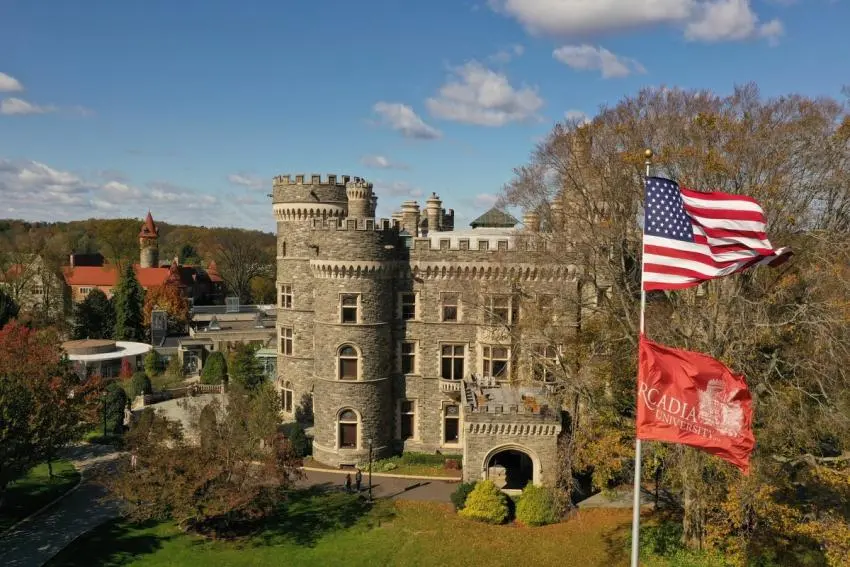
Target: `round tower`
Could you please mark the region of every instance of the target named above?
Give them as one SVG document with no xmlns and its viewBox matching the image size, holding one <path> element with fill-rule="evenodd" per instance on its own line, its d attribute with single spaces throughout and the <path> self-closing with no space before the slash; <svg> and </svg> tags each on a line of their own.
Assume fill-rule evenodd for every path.
<svg viewBox="0 0 850 567">
<path fill-rule="evenodd" d="M 278 311 L 278 383 L 283 392 L 284 406 L 290 398 L 292 407 L 283 407 L 292 419 L 303 400 L 309 403 L 313 418 L 313 454 L 317 461 L 331 465 L 363 463 L 368 457 L 369 441 L 377 458 L 390 452 L 393 420 L 391 369 L 393 346 L 391 334 L 393 283 L 392 271 L 399 232 L 366 219 L 372 217 L 373 199 L 372 185 L 362 179 L 331 175 L 326 177 L 297 175 L 275 177 L 273 197 L 278 239 L 277 280 L 279 288 Z"/>
<path fill-rule="evenodd" d="M 139 234 L 140 256 L 140 267 L 145 268 L 158 267 L 159 263 L 158 234 L 158 229 L 154 223 L 150 210 L 148 212 Z"/>
<path fill-rule="evenodd" d="M 414 200 L 409 200 L 402 203 L 402 229 L 406 231 L 413 236 L 417 237 L 420 217 L 420 209 L 418 203 Z"/>
<path fill-rule="evenodd" d="M 372 212 L 373 192 L 373 185 L 363 179 L 354 177 L 346 186 L 348 206 L 348 218 L 369 218 L 374 216 Z"/>
</svg>

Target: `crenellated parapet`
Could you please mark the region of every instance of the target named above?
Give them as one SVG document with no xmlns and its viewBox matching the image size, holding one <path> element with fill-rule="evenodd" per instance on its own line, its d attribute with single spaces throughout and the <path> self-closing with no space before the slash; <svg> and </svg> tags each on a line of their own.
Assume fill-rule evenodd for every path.
<svg viewBox="0 0 850 567">
<path fill-rule="evenodd" d="M 425 262 L 411 261 L 408 267 L 409 273 L 412 277 L 425 280 L 503 281 L 508 282 L 530 281 L 539 282 L 576 282 L 581 275 L 581 271 L 577 265 L 559 265 L 555 264 L 546 266 L 534 264 L 482 262 Z"/>
<path fill-rule="evenodd" d="M 319 203 L 315 204 L 295 203 L 277 203 L 273 205 L 273 213 L 277 221 L 308 221 L 314 219 L 321 221 L 323 219 L 340 219 L 346 216 L 346 211 L 344 207 L 333 204 L 325 204 Z"/>
<path fill-rule="evenodd" d="M 346 186 L 352 181 L 360 180 L 362 178 L 345 175 L 328 174 L 324 176 L 316 174 L 307 175 L 303 174 L 287 174 L 276 176 L 273 180 L 273 200 L 274 204 L 285 203 L 335 204 L 347 210 L 347 203 Z"/>
<path fill-rule="evenodd" d="M 310 266 L 313 277 L 321 279 L 334 279 L 391 278 L 395 276 L 398 270 L 398 263 L 391 261 L 358 261 L 328 260 L 310 260 Z"/>
</svg>

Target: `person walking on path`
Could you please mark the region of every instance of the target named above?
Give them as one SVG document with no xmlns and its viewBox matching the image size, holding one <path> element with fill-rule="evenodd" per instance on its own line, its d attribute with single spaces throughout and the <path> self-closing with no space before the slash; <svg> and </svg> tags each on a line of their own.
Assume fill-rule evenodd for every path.
<svg viewBox="0 0 850 567">
<path fill-rule="evenodd" d="M 351 492 L 351 488 L 352 482 L 351 475 L 350 473 L 346 475 L 345 482 L 345 489 L 346 493 L 350 493 Z"/>
<path fill-rule="evenodd" d="M 355 478 L 356 492 L 359 494 L 361 491 L 362 476 L 362 472 L 358 467 L 356 470 Z"/>
</svg>

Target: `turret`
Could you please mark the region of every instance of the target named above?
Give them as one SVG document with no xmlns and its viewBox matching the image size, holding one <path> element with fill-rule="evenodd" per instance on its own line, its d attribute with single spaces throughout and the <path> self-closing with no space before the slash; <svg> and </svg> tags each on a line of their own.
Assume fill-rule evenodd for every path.
<svg viewBox="0 0 850 567">
<path fill-rule="evenodd" d="M 145 268 L 158 267 L 159 261 L 158 238 L 158 229 L 154 223 L 150 210 L 148 212 L 139 234 L 140 256 L 140 267 Z"/>
<path fill-rule="evenodd" d="M 369 218 L 375 216 L 372 214 L 373 196 L 373 185 L 364 179 L 354 177 L 346 186 L 346 192 L 348 203 L 348 218 Z"/>
<path fill-rule="evenodd" d="M 540 228 L 540 216 L 536 211 L 530 210 L 526 211 L 523 217 L 523 223 L 527 231 L 532 232 L 538 232 Z"/>
</svg>

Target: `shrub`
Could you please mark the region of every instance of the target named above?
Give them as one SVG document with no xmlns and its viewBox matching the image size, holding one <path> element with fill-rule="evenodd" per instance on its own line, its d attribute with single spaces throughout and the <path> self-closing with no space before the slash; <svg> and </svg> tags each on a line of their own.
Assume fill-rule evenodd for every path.
<svg viewBox="0 0 850 567">
<path fill-rule="evenodd" d="M 227 364 L 223 353 L 219 351 L 215 351 L 209 355 L 203 367 L 201 375 L 201 382 L 205 384 L 220 384 L 226 380 L 227 374 Z"/>
<path fill-rule="evenodd" d="M 519 521 L 528 526 L 538 526 L 555 523 L 557 519 L 554 509 L 554 500 L 551 493 L 548 489 L 529 484 L 523 490 L 516 507 L 516 516 Z"/>
<path fill-rule="evenodd" d="M 128 402 L 128 398 L 126 393 L 119 382 L 114 381 L 107 384 L 103 410 L 107 433 L 119 434 L 123 432 L 124 413 Z"/>
<path fill-rule="evenodd" d="M 152 393 L 152 384 L 145 372 L 138 371 L 133 374 L 131 385 L 131 397 L 134 398 L 141 395 Z"/>
<path fill-rule="evenodd" d="M 507 519 L 509 511 L 505 496 L 495 485 L 492 481 L 486 480 L 477 483 L 466 499 L 464 508 L 459 511 L 459 515 L 473 520 L 493 524 L 501 524 Z"/>
<path fill-rule="evenodd" d="M 144 363 L 145 373 L 149 376 L 158 376 L 164 369 L 164 365 L 163 360 L 159 353 L 155 350 L 151 349 L 144 358 Z"/>
<path fill-rule="evenodd" d="M 119 376 L 120 379 L 125 380 L 130 379 L 133 375 L 133 368 L 131 364 L 128 359 L 124 358 L 121 361 Z"/>
<path fill-rule="evenodd" d="M 465 506 L 466 500 L 468 496 L 472 491 L 476 484 L 475 480 L 472 482 L 468 482 L 460 483 L 453 493 L 451 495 L 451 500 L 456 511 L 462 510 Z"/>
<path fill-rule="evenodd" d="M 283 435 L 289 442 L 296 457 L 304 457 L 308 455 L 310 451 L 310 445 L 303 428 L 299 423 L 295 422 L 282 424 L 280 428 Z"/>
</svg>

